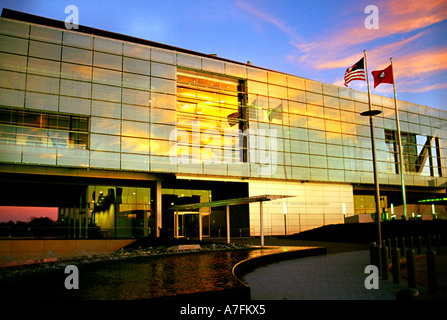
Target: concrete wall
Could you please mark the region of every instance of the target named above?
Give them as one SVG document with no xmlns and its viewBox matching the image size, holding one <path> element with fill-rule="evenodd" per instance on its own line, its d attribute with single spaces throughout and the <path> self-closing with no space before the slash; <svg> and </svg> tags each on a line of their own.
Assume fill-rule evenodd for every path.
<svg viewBox="0 0 447 320">
<path fill-rule="evenodd" d="M 68 257 L 109 253 L 119 249 L 135 241 L 134 239 L 95 239 L 87 240 L 83 239 L 77 240 L 28 240 L 19 240 L 14 239 L 10 240 L 0 240 L 0 253 L 1 257 L 0 266 L 5 266 L 31 262 L 34 260 L 39 260 L 50 261 L 59 257 Z"/>
<path fill-rule="evenodd" d="M 250 181 L 249 186 L 249 195 L 253 196 L 265 194 L 284 195 L 293 196 L 282 200 L 264 202 L 264 235 L 284 235 L 286 231 L 284 225 L 286 220 L 288 235 L 331 224 L 344 223 L 344 216 L 350 216 L 354 215 L 354 206 L 352 185 L 346 184 L 311 183 L 272 181 Z M 252 203 L 250 206 L 250 229 L 251 235 L 258 236 L 260 231 L 259 208 L 259 203 Z M 284 214 L 284 201 L 286 204 L 286 217 Z"/>
</svg>

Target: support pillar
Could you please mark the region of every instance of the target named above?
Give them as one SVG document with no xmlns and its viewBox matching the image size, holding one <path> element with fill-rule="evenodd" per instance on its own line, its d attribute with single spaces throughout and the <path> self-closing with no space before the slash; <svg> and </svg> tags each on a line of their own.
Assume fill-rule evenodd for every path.
<svg viewBox="0 0 447 320">
<path fill-rule="evenodd" d="M 198 213 L 199 217 L 199 241 L 202 241 L 202 214 L 199 208 L 199 215 Z"/>
<path fill-rule="evenodd" d="M 228 245 L 230 242 L 230 216 L 229 205 L 226 205 L 226 218 L 227 240 Z"/>
<path fill-rule="evenodd" d="M 160 237 L 160 228 L 162 228 L 162 194 L 161 181 L 156 181 L 155 200 L 155 219 L 156 237 Z"/>
<path fill-rule="evenodd" d="M 261 243 L 261 247 L 265 246 L 264 245 L 264 236 L 263 219 L 263 203 L 261 200 L 260 205 L 260 231 Z"/>
<path fill-rule="evenodd" d="M 174 214 L 174 237 L 177 238 L 178 238 L 178 211 L 175 211 Z"/>
</svg>

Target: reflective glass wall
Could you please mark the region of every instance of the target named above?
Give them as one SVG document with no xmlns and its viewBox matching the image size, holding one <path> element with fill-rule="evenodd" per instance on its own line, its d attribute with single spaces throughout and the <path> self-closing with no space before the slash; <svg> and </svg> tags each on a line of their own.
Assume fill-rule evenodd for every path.
<svg viewBox="0 0 447 320">
<path fill-rule="evenodd" d="M 368 109 L 368 98 L 366 93 L 207 56 L 172 50 L 5 19 L 0 19 L 0 54 L 1 162 L 22 163 L 220 176 L 348 183 L 373 183 L 373 172 L 369 120 L 359 114 Z M 399 113 L 406 163 L 406 185 L 437 186 L 446 183 L 447 127 L 447 112 L 399 100 Z M 396 126 L 393 99 L 372 95 L 373 108 L 383 112 L 374 120 L 380 184 L 400 184 L 400 177 L 396 167 Z M 48 138 L 45 143 L 35 144 L 22 143 L 24 136 L 31 136 L 29 123 L 3 119 L 5 114 L 18 114 L 20 109 L 50 120 L 56 118 L 81 121 L 83 126 L 56 125 L 50 128 L 43 121 L 35 135 Z M 178 161 L 184 142 L 191 157 Z M 199 120 L 201 126 L 198 136 L 193 136 L 193 120 Z M 196 162 L 192 157 L 196 149 L 202 157 Z"/>
</svg>

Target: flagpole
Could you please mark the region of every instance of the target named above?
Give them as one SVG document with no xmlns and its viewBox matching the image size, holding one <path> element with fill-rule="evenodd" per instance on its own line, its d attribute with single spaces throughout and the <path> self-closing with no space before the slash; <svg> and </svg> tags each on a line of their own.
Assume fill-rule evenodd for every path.
<svg viewBox="0 0 447 320">
<path fill-rule="evenodd" d="M 365 69 L 367 84 L 368 98 L 369 108 L 369 112 L 364 113 L 364 115 L 369 115 L 370 125 L 371 138 L 374 175 L 375 193 L 376 215 L 376 220 L 378 236 L 378 241 L 377 245 L 380 247 L 382 245 L 381 234 L 381 227 L 380 204 L 380 197 L 378 177 L 377 163 L 376 154 L 375 139 L 374 128 L 373 115 L 377 115 L 381 112 L 373 111 L 371 105 L 371 96 L 369 84 L 369 78 L 367 65 L 366 50 L 364 50 L 364 61 Z"/>
<path fill-rule="evenodd" d="M 399 152 L 400 173 L 402 190 L 403 204 L 403 214 L 406 219 L 407 214 L 406 201 L 406 191 L 404 177 L 404 161 L 401 135 L 399 118 L 396 92 L 394 74 L 394 70 L 392 66 L 393 62 L 391 57 L 390 59 L 391 63 L 392 75 L 393 84 L 394 100 L 395 108 L 396 128 L 398 140 Z"/>
</svg>

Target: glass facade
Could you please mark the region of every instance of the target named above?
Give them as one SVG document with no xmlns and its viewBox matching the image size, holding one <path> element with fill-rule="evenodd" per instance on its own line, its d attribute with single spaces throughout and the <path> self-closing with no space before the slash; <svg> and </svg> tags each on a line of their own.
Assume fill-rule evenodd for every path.
<svg viewBox="0 0 447 320">
<path fill-rule="evenodd" d="M 114 39 L 92 34 L 1 18 L 0 24 L 0 159 L 2 163 L 28 164 L 143 172 L 179 174 L 250 179 L 273 179 L 278 181 L 350 184 L 374 184 L 369 120 L 359 114 L 369 108 L 366 93 L 201 54 L 154 44 Z M 447 112 L 398 100 L 405 163 L 406 185 L 422 187 L 446 185 L 447 180 Z M 380 184 L 400 186 L 394 105 L 393 99 L 372 95 L 372 108 L 383 112 L 375 118 L 375 132 Z M 148 199 L 133 204 L 139 209 L 124 209 L 129 203 L 122 202 L 118 221 L 126 226 L 134 223 L 132 219 L 149 219 L 144 205 Z M 337 210 L 346 207 L 343 201 Z M 353 198 L 350 204 L 354 212 Z"/>
<path fill-rule="evenodd" d="M 372 183 L 372 161 L 368 120 L 358 115 L 369 108 L 366 93 L 241 64 L 134 43 L 10 20 L 2 18 L 0 32 L 0 101 L 2 113 L 2 144 L 15 145 L 15 150 L 23 154 L 34 153 L 27 159 L 34 163 L 68 164 L 100 168 L 178 173 L 188 173 L 297 180 L 351 183 Z M 409 179 L 408 184 L 426 185 L 425 176 L 445 177 L 446 133 L 446 112 L 399 100 L 400 115 L 405 158 L 406 173 L 422 179 Z M 393 99 L 372 95 L 373 108 L 383 111 L 375 120 L 380 179 L 386 184 L 397 184 L 396 147 L 394 105 Z M 56 152 L 52 162 L 38 154 L 53 154 L 52 149 L 61 147 L 84 149 L 83 159 Z M 31 114 L 56 124 L 41 123 L 39 131 L 31 124 L 12 119 L 13 115 L 24 117 Z M 29 144 L 22 142 L 32 135 L 41 136 L 40 149 L 28 150 Z M 198 154 L 198 161 L 172 161 L 173 155 L 181 158 L 182 152 L 191 158 Z M 82 126 L 78 128 L 57 123 L 82 121 Z"/>
</svg>

